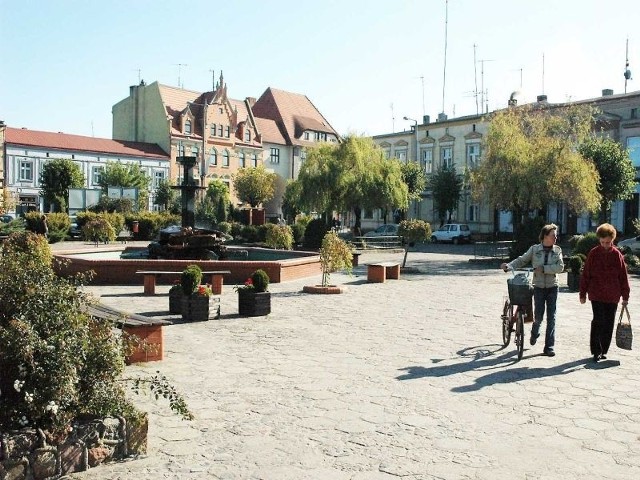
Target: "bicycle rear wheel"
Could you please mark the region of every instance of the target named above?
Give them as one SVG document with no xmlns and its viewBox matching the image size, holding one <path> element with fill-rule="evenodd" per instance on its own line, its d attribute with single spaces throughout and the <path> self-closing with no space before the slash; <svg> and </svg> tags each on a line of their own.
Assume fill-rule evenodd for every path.
<svg viewBox="0 0 640 480">
<path fill-rule="evenodd" d="M 512 314 L 512 310 L 511 305 L 509 299 L 506 299 L 503 307 L 503 311 L 501 316 L 502 324 L 502 332 L 503 344 L 505 348 L 509 345 L 511 338 L 512 326 L 511 322 Z"/>
<path fill-rule="evenodd" d="M 517 311 L 515 339 L 517 348 L 518 356 L 518 360 L 522 359 L 524 347 L 525 334 L 524 329 L 525 307 L 518 307 Z"/>
</svg>

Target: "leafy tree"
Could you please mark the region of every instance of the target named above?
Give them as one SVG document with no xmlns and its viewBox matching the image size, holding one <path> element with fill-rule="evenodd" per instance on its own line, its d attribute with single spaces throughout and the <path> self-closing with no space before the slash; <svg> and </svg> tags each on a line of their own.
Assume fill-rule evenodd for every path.
<svg viewBox="0 0 640 480">
<path fill-rule="evenodd" d="M 408 188 L 409 201 L 421 200 L 421 195 L 427 185 L 427 181 L 424 169 L 416 162 L 401 163 L 402 177 Z M 406 219 L 406 208 L 401 211 L 401 220 Z"/>
<path fill-rule="evenodd" d="M 445 222 L 445 218 L 448 214 L 447 222 L 451 222 L 451 213 L 457 209 L 459 201 L 461 197 L 463 184 L 463 177 L 457 173 L 455 167 L 450 167 L 444 166 L 437 171 L 430 179 L 430 185 L 433 191 L 433 199 L 437 209 L 441 224 Z"/>
<path fill-rule="evenodd" d="M 79 166 L 70 159 L 54 159 L 44 163 L 40 176 L 40 193 L 44 198 L 45 202 L 56 211 L 67 211 L 67 207 L 69 192 L 69 188 L 82 188 L 85 182 L 85 178 Z"/>
<path fill-rule="evenodd" d="M 353 211 L 355 216 L 354 230 L 359 231 L 361 224 L 361 213 L 363 208 L 395 208 L 406 209 L 408 205 L 408 189 L 402 178 L 401 166 L 397 160 L 389 161 L 384 158 L 384 152 L 368 137 L 349 136 L 340 145 L 322 144 L 308 150 L 307 158 L 301 169 L 298 179 L 300 183 L 300 206 L 312 210 L 323 212 L 325 222 L 329 223 L 333 211 Z"/>
<path fill-rule="evenodd" d="M 145 208 L 148 198 L 151 179 L 136 163 L 130 163 L 108 162 L 100 176 L 100 180 L 99 184 L 105 194 L 108 194 L 108 187 L 138 188 L 138 204 L 139 208 Z"/>
<path fill-rule="evenodd" d="M 178 192 L 171 187 L 171 183 L 169 181 L 162 179 L 158 184 L 158 186 L 155 191 L 154 205 L 158 205 L 162 206 L 165 210 L 169 210 L 171 206 L 175 200 L 178 196 Z"/>
<path fill-rule="evenodd" d="M 216 219 L 216 223 L 224 222 L 227 221 L 231 204 L 228 185 L 220 180 L 215 180 L 210 182 L 207 188 L 205 197 L 210 200 L 212 204 Z"/>
<path fill-rule="evenodd" d="M 282 200 L 282 211 L 285 219 L 292 221 L 296 216 L 302 212 L 302 208 L 300 206 L 300 200 L 301 184 L 296 180 L 289 180 L 285 188 Z"/>
<path fill-rule="evenodd" d="M 253 168 L 244 168 L 238 171 L 234 176 L 233 181 L 237 196 L 242 201 L 248 203 L 252 208 L 273 198 L 275 187 L 275 179 L 277 174 L 267 171 L 261 164 L 257 167 Z"/>
<path fill-rule="evenodd" d="M 576 149 L 590 135 L 593 112 L 589 106 L 573 106 L 566 108 L 541 108 L 534 106 L 521 106 L 499 111 L 492 116 L 485 142 L 485 157 L 479 167 L 470 173 L 474 198 L 484 199 L 498 208 L 512 211 L 514 234 L 518 237 L 524 217 L 535 210 L 545 208 L 549 202 L 563 202 L 576 213 L 595 210 L 599 202 L 599 195 L 596 188 L 598 177 L 596 169 L 591 162 L 586 162 Z"/>
<path fill-rule="evenodd" d="M 609 138 L 592 137 L 580 145 L 578 151 L 585 158 L 592 161 L 599 175 L 599 181 L 597 185 L 597 190 L 601 197 L 600 202 L 600 223 L 606 222 L 610 215 L 612 201 L 629 199 L 635 191 L 635 169 L 627 151 L 623 148 L 621 144 Z"/>
</svg>

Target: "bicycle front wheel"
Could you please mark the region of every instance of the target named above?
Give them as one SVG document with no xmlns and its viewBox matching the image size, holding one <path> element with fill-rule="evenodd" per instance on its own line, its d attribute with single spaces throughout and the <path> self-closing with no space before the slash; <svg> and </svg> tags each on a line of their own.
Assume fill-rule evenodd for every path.
<svg viewBox="0 0 640 480">
<path fill-rule="evenodd" d="M 506 299 L 504 304 L 502 313 L 501 317 L 502 323 L 502 331 L 503 345 L 505 348 L 509 345 L 511 337 L 512 327 L 511 320 L 512 316 L 512 312 L 511 305 L 509 299 Z"/>
<path fill-rule="evenodd" d="M 524 347 L 525 334 L 524 330 L 525 308 L 518 308 L 516 323 L 516 330 L 515 337 L 518 355 L 518 360 L 522 360 L 521 359 L 523 355 Z"/>
</svg>

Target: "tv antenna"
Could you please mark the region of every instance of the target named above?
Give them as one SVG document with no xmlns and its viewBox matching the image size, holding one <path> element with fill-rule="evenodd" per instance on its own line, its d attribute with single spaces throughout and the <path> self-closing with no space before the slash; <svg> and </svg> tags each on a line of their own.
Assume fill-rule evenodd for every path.
<svg viewBox="0 0 640 480">
<path fill-rule="evenodd" d="M 487 109 L 485 113 L 489 112 L 488 111 L 488 94 L 484 87 L 484 63 L 494 61 L 493 59 L 482 59 L 477 61 L 481 64 L 481 105 L 483 110 Z M 486 107 L 485 104 L 485 99 L 486 101 Z"/>
<path fill-rule="evenodd" d="M 475 98 L 476 110 L 476 115 L 480 114 L 479 113 L 478 102 L 478 93 L 477 72 L 477 65 L 476 54 L 477 46 L 474 42 L 473 46 L 474 52 L 474 76 L 475 88 L 473 93 Z"/>
<path fill-rule="evenodd" d="M 542 94 L 546 93 L 545 92 L 544 80 L 545 74 L 545 56 L 543 51 L 542 56 Z"/>
<path fill-rule="evenodd" d="M 425 101 L 424 84 L 424 74 L 417 78 L 420 78 L 422 87 L 422 102 L 423 112 L 423 116 L 426 115 Z"/>
<path fill-rule="evenodd" d="M 183 88 L 183 86 L 181 82 L 181 69 L 182 67 L 186 67 L 189 65 L 185 64 L 180 63 L 176 64 L 173 64 L 178 67 L 178 86 L 179 88 Z"/>
<path fill-rule="evenodd" d="M 138 84 L 140 84 L 141 80 L 141 69 L 139 68 L 134 70 L 138 72 Z"/>
<path fill-rule="evenodd" d="M 446 76 L 447 52 L 448 25 L 448 0 L 446 0 L 445 7 L 445 31 L 444 54 L 443 80 L 442 106 L 442 111 L 444 114 L 445 104 L 445 98 Z"/>
<path fill-rule="evenodd" d="M 628 39 L 627 37 L 626 44 L 626 64 L 624 73 L 625 81 L 625 85 L 624 89 L 625 95 L 627 92 L 627 84 L 628 80 L 632 80 L 631 73 L 629 69 L 629 58 L 628 49 L 629 51 L 628 44 Z"/>
<path fill-rule="evenodd" d="M 390 105 L 391 112 L 392 118 L 392 133 L 395 133 L 395 123 L 394 108 L 393 101 Z"/>
</svg>

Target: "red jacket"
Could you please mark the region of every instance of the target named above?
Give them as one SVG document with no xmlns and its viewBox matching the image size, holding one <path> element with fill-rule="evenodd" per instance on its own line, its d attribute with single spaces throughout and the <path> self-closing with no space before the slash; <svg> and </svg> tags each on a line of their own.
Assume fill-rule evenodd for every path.
<svg viewBox="0 0 640 480">
<path fill-rule="evenodd" d="M 587 293 L 590 301 L 596 301 L 610 303 L 618 303 L 621 296 L 624 301 L 628 301 L 630 290 L 625 262 L 622 254 L 617 248 L 613 247 L 607 251 L 601 246 L 596 246 L 589 253 L 581 276 L 580 285 L 580 297 L 586 297 Z"/>
</svg>

